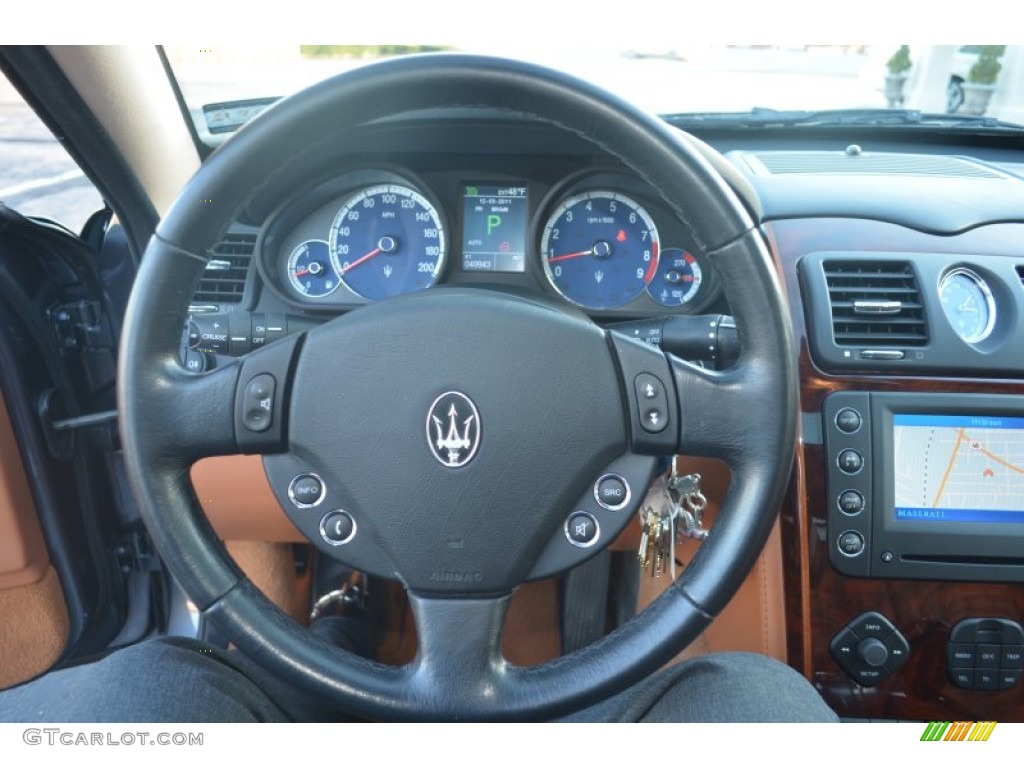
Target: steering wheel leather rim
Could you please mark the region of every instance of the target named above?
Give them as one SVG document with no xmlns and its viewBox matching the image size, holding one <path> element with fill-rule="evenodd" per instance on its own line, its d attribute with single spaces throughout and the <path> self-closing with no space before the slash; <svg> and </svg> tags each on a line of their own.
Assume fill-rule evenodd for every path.
<svg viewBox="0 0 1024 768">
<path fill-rule="evenodd" d="M 376 719 L 477 719 L 546 718 L 583 708 L 631 684 L 664 663 L 698 635 L 736 592 L 763 547 L 785 490 L 795 446 L 797 406 L 796 369 L 789 315 L 773 261 L 747 210 L 696 144 L 675 130 L 593 85 L 537 66 L 482 57 L 442 54 L 386 61 L 333 78 L 282 101 L 257 118 L 208 159 L 161 222 L 143 257 L 125 320 L 119 380 L 122 439 L 130 481 L 158 551 L 196 605 L 245 652 L 273 672 L 353 713 Z M 616 156 L 655 187 L 717 269 L 735 317 L 744 352 L 733 369 L 712 373 L 669 358 L 679 398 L 679 452 L 723 458 L 734 478 L 711 535 L 675 583 L 639 616 L 584 650 L 535 667 L 513 668 L 496 653 L 507 599 L 429 599 L 411 595 L 423 646 L 415 664 L 395 669 L 328 646 L 283 615 L 239 571 L 207 522 L 189 482 L 190 463 L 204 456 L 235 453 L 233 402 L 239 363 L 198 376 L 186 373 L 178 361 L 178 345 L 193 287 L 208 258 L 207 253 L 250 198 L 294 160 L 367 123 L 414 111 L 468 107 L 500 110 L 541 121 L 575 133 Z M 445 653 L 469 636 L 481 643 L 464 654 Z"/>
</svg>

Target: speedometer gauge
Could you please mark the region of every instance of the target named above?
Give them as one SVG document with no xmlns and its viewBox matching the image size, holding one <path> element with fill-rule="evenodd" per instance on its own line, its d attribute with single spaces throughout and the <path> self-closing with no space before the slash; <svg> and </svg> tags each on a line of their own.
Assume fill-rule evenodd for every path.
<svg viewBox="0 0 1024 768">
<path fill-rule="evenodd" d="M 571 196 L 557 206 L 544 227 L 540 248 L 545 273 L 554 288 L 569 301 L 587 309 L 607 309 L 623 306 L 638 297 L 652 280 L 657 270 L 659 253 L 658 232 L 649 214 L 634 200 L 617 192 L 598 190 Z"/>
<path fill-rule="evenodd" d="M 972 344 L 982 341 L 990 335 L 994 327 L 996 318 L 996 306 L 991 290 L 983 279 L 973 271 L 965 268 L 958 268 L 950 271 L 942 279 L 939 285 L 939 296 L 942 309 L 954 330 L 965 343 Z"/>
<path fill-rule="evenodd" d="M 353 292 L 367 299 L 377 300 L 426 288 L 434 284 L 440 274 L 445 254 L 445 233 L 438 211 L 424 196 L 407 186 L 396 184 L 382 184 L 364 189 L 350 197 L 336 213 L 331 229 L 329 241 L 333 266 L 342 281 Z"/>
</svg>

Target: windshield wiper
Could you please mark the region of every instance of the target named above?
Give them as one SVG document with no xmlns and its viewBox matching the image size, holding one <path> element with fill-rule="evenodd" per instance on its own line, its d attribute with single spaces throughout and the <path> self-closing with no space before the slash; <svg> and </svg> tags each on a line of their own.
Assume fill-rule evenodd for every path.
<svg viewBox="0 0 1024 768">
<path fill-rule="evenodd" d="M 744 128 L 764 128 L 802 126 L 834 127 L 849 126 L 912 126 L 1024 131 L 1024 126 L 999 120 L 993 117 L 952 114 L 926 113 L 919 110 L 874 108 L 859 109 L 803 110 L 778 110 L 761 107 L 756 107 L 747 112 L 732 112 L 680 113 L 661 116 L 675 126 L 684 128 L 692 126 L 711 125 Z"/>
</svg>

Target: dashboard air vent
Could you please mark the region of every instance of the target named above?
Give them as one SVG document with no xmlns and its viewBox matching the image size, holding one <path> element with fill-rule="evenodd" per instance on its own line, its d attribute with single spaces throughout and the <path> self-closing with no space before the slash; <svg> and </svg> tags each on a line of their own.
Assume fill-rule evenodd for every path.
<svg viewBox="0 0 1024 768">
<path fill-rule="evenodd" d="M 924 346 L 929 342 L 924 310 L 914 270 L 908 262 L 882 261 L 846 261 L 830 260 L 823 263 L 832 315 L 833 336 L 836 346 L 872 346 L 893 347 Z"/>
<path fill-rule="evenodd" d="M 1024 285 L 1024 265 L 1019 265 L 1015 268 L 1020 279 L 1023 287 Z"/>
<path fill-rule="evenodd" d="M 255 234 L 239 233 L 227 233 L 213 249 L 211 258 L 193 296 L 193 303 L 204 303 L 227 304 L 240 302 L 243 296 L 250 265 L 257 238 Z"/>
<path fill-rule="evenodd" d="M 769 174 L 829 174 L 921 176 L 1000 179 L 1006 177 L 995 170 L 963 158 L 938 156 L 879 153 L 850 154 L 837 152 L 780 152 L 760 152 L 754 156 Z"/>
</svg>

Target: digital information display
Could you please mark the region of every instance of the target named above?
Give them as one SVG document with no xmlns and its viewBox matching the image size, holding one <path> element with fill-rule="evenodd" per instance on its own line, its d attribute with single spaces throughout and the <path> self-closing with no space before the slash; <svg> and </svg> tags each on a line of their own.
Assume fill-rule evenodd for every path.
<svg viewBox="0 0 1024 768">
<path fill-rule="evenodd" d="M 464 185 L 463 190 L 463 225 L 462 266 L 464 271 L 521 273 L 525 271 L 528 215 L 528 196 L 526 186 Z"/>
<path fill-rule="evenodd" d="M 901 414 L 893 414 L 894 444 L 895 520 L 952 521 L 1010 523 L 1024 523 L 1024 417 Z"/>
</svg>

